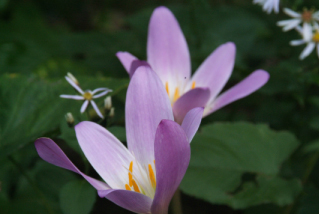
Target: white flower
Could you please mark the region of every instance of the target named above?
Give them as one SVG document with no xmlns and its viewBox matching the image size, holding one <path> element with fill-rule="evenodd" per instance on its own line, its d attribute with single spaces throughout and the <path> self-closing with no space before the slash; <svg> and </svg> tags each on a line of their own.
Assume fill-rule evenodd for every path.
<svg viewBox="0 0 319 214">
<path fill-rule="evenodd" d="M 81 108 L 80 112 L 83 113 L 86 109 L 89 103 L 91 103 L 91 104 L 98 115 L 99 116 L 102 118 L 103 118 L 103 116 L 93 99 L 101 97 L 112 91 L 113 90 L 111 90 L 107 88 L 98 88 L 92 91 L 91 90 L 87 90 L 84 92 L 73 79 L 70 78 L 69 75 L 64 78 L 82 95 L 60 95 L 61 98 L 73 99 L 78 100 L 85 100 L 85 101 L 81 107 Z M 99 94 L 95 94 L 98 92 L 100 92 Z"/>
<path fill-rule="evenodd" d="M 294 19 L 285 20 L 277 22 L 277 25 L 283 27 L 283 31 L 287 31 L 295 28 L 299 26 L 302 22 L 311 24 L 315 21 L 319 21 L 319 11 L 315 12 L 312 10 L 304 10 L 303 13 L 298 13 L 288 8 L 284 8 L 284 12 L 289 16 L 293 18 Z"/>
<path fill-rule="evenodd" d="M 295 46 L 303 44 L 307 44 L 307 45 L 299 56 L 300 60 L 302 60 L 306 57 L 316 48 L 317 48 L 317 54 L 319 57 L 319 25 L 316 23 L 315 22 L 313 27 L 309 24 L 304 22 L 302 32 L 303 39 L 299 40 L 294 40 L 289 43 L 293 46 Z"/>
<path fill-rule="evenodd" d="M 253 0 L 253 3 L 256 4 L 262 5 L 264 11 L 266 11 L 269 15 L 273 9 L 275 13 L 278 13 L 279 11 L 279 1 L 281 0 Z"/>
</svg>

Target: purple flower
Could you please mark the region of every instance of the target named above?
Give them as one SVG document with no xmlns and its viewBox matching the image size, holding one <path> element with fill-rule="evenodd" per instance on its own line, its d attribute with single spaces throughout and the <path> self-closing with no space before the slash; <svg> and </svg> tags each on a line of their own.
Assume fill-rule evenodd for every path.
<svg viewBox="0 0 319 214">
<path fill-rule="evenodd" d="M 126 106 L 126 115 L 127 148 L 106 129 L 92 122 L 82 122 L 75 126 L 76 135 L 81 148 L 92 166 L 106 183 L 97 180 L 82 173 L 67 157 L 63 152 L 50 138 L 40 138 L 34 143 L 40 157 L 50 163 L 77 173 L 83 176 L 97 190 L 100 197 L 104 197 L 124 208 L 137 213 L 165 214 L 168 210 L 169 203 L 175 191 L 178 187 L 187 169 L 190 158 L 190 143 L 199 126 L 204 109 L 200 107 L 192 109 L 185 117 L 181 126 L 174 121 L 171 105 L 165 90 L 158 76 L 148 66 L 141 66 L 136 71 L 130 82 L 127 93 Z"/>
<path fill-rule="evenodd" d="M 232 102 L 247 96 L 261 87 L 269 80 L 269 74 L 262 70 L 255 71 L 242 81 L 228 90 L 220 94 L 221 91 L 227 82 L 232 72 L 234 65 L 236 48 L 234 44 L 229 42 L 220 46 L 205 60 L 192 77 L 190 77 L 191 73 L 191 62 L 188 47 L 184 36 L 176 19 L 169 9 L 165 7 L 159 7 L 154 10 L 150 20 L 147 45 L 147 62 L 143 61 L 139 61 L 136 57 L 127 52 L 117 52 L 117 56 L 131 77 L 138 66 L 148 64 L 157 73 L 166 89 L 172 105 L 175 119 L 176 122 L 181 123 L 187 112 L 195 107 L 206 107 L 202 116 L 206 116 Z"/>
</svg>

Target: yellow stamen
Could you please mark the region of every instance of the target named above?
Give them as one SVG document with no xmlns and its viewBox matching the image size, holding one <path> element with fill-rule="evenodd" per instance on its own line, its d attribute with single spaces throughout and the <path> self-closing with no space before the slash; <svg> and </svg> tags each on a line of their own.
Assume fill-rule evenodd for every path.
<svg viewBox="0 0 319 214">
<path fill-rule="evenodd" d="M 126 190 L 132 191 L 131 190 L 131 189 L 128 184 L 125 184 L 125 186 Z"/>
<path fill-rule="evenodd" d="M 130 162 L 128 177 L 129 177 L 129 186 L 132 186 L 133 184 L 132 182 L 133 178 L 133 174 L 132 176 L 133 170 L 133 161 Z"/>
<path fill-rule="evenodd" d="M 194 80 L 192 83 L 191 89 L 194 89 L 195 88 L 196 82 Z"/>
<path fill-rule="evenodd" d="M 165 86 L 168 96 L 169 94 L 169 89 L 168 82 L 166 82 Z"/>
<path fill-rule="evenodd" d="M 133 185 L 134 191 L 140 193 L 139 187 L 137 185 L 134 179 L 132 179 L 132 183 Z"/>
<path fill-rule="evenodd" d="M 318 31 L 315 33 L 314 34 L 312 38 L 313 41 L 319 43 L 319 31 Z"/>
<path fill-rule="evenodd" d="M 149 174 L 151 182 L 151 183 L 154 189 L 156 186 L 156 180 L 154 172 L 152 168 L 151 164 L 148 164 Z"/>
<path fill-rule="evenodd" d="M 92 100 L 93 96 L 90 92 L 86 92 L 81 96 L 83 96 L 85 100 Z"/>
<path fill-rule="evenodd" d="M 175 90 L 173 101 L 175 102 L 180 96 L 179 92 L 179 88 L 177 87 Z"/>
</svg>

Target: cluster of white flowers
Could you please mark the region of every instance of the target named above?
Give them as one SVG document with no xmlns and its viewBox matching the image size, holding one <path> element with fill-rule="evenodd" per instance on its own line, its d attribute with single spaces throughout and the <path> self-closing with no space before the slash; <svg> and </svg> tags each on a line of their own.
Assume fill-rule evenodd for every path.
<svg viewBox="0 0 319 214">
<path fill-rule="evenodd" d="M 319 57 L 319 11 L 309 10 L 305 9 L 300 13 L 294 11 L 288 8 L 283 8 L 284 13 L 293 18 L 292 19 L 284 20 L 277 22 L 277 25 L 283 28 L 283 31 L 288 31 L 294 29 L 301 35 L 302 39 L 290 41 L 290 45 L 295 46 L 306 44 L 306 46 L 300 55 L 298 59 L 302 60 L 306 57 L 316 48 L 318 57 Z M 279 0 L 253 0 L 253 3 L 259 4 L 263 6 L 263 10 L 270 14 L 273 9 L 276 14 L 279 12 Z"/>
</svg>

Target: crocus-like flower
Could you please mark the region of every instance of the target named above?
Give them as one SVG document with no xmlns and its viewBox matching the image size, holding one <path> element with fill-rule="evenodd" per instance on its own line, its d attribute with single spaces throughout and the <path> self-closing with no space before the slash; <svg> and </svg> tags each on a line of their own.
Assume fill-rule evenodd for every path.
<svg viewBox="0 0 319 214">
<path fill-rule="evenodd" d="M 253 0 L 254 5 L 255 4 L 258 4 L 262 6 L 264 11 L 266 11 L 269 15 L 273 9 L 275 13 L 278 13 L 279 11 L 279 4 L 280 0 Z"/>
<path fill-rule="evenodd" d="M 203 116 L 206 116 L 213 112 L 234 101 L 244 97 L 257 90 L 267 82 L 269 77 L 268 73 L 262 70 L 258 70 L 254 72 L 237 85 L 218 96 L 231 75 L 234 66 L 235 56 L 235 45 L 230 42 L 220 46 L 205 60 L 192 77 L 190 77 L 191 73 L 191 64 L 189 52 L 186 40 L 176 19 L 169 9 L 165 7 L 158 7 L 152 14 L 149 25 L 147 49 L 147 62 L 143 61 L 139 61 L 136 57 L 127 52 L 117 52 L 117 56 L 131 77 L 138 66 L 143 65 L 149 65 L 157 74 L 165 87 L 173 108 L 174 117 L 176 122 L 181 123 L 184 117 L 189 110 L 195 107 L 205 107 Z"/>
<path fill-rule="evenodd" d="M 307 44 L 303 51 L 302 52 L 299 57 L 300 60 L 302 60 L 306 57 L 316 48 L 317 48 L 317 54 L 319 58 L 319 27 L 317 23 L 315 23 L 313 27 L 309 24 L 304 22 L 302 30 L 302 35 L 303 39 L 299 40 L 294 40 L 289 43 L 293 46 L 295 46 L 305 44 Z"/>
<path fill-rule="evenodd" d="M 303 13 L 298 13 L 288 8 L 284 8 L 284 12 L 288 15 L 292 17 L 294 19 L 286 20 L 285 20 L 277 22 L 277 25 L 283 27 L 283 31 L 287 31 L 296 28 L 300 24 L 304 22 L 311 24 L 315 21 L 319 21 L 319 11 L 315 12 L 312 10 L 304 10 Z"/>
<path fill-rule="evenodd" d="M 84 92 L 79 86 L 77 81 L 74 80 L 76 80 L 72 74 L 73 79 L 72 77 L 71 79 L 69 73 L 65 78 L 70 84 L 72 86 L 82 95 L 60 95 L 61 98 L 64 98 L 78 100 L 85 100 L 85 101 L 81 107 L 80 111 L 81 113 L 85 112 L 86 109 L 89 103 L 91 103 L 91 104 L 98 115 L 99 117 L 103 118 L 103 116 L 93 99 L 101 97 L 112 91 L 113 90 L 111 90 L 107 88 L 98 88 L 92 91 L 91 90 L 87 90 Z M 95 94 L 99 92 L 101 93 L 97 94 Z"/>
<path fill-rule="evenodd" d="M 181 126 L 173 121 L 173 115 L 170 103 L 165 90 L 159 78 L 149 67 L 142 66 L 137 69 L 129 85 L 126 98 L 126 128 L 128 149 L 106 129 L 92 122 L 82 122 L 75 126 L 76 135 L 81 148 L 90 163 L 106 183 L 97 180 L 82 173 L 67 157 L 63 152 L 50 138 L 40 138 L 35 143 L 36 149 L 41 158 L 50 163 L 77 173 L 83 176 L 97 190 L 100 197 L 104 197 L 124 208 L 136 213 L 142 213 L 163 214 L 167 213 L 170 200 L 178 187 L 187 169 L 190 158 L 190 143 L 200 124 L 203 108 L 195 108 L 188 112 Z"/>
</svg>

